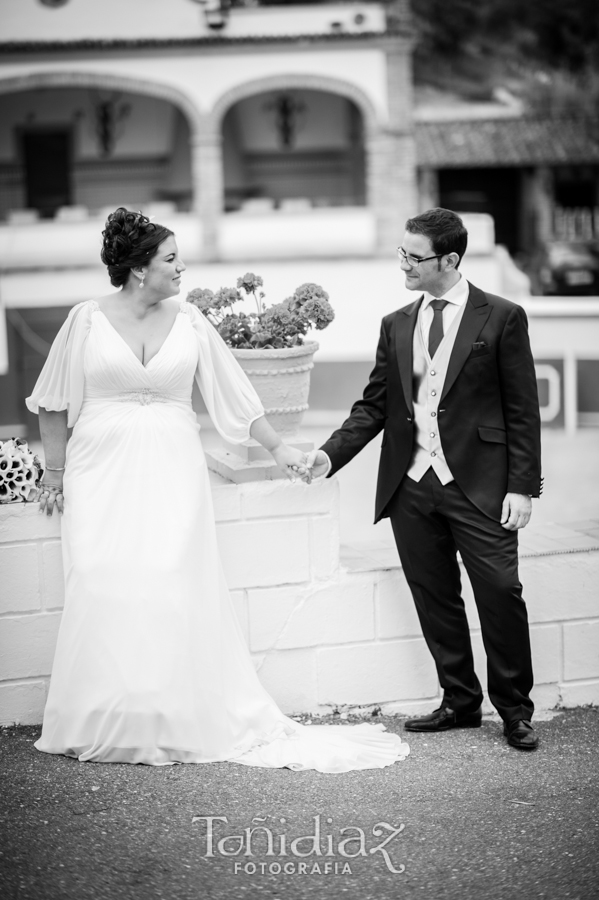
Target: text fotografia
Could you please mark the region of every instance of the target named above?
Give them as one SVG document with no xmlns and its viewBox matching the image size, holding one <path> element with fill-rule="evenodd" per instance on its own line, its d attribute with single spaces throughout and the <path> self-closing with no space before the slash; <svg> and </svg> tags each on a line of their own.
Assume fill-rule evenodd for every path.
<svg viewBox="0 0 599 900">
<path fill-rule="evenodd" d="M 396 863 L 391 856 L 391 844 L 404 830 L 404 824 L 394 825 L 383 821 L 373 824 L 370 835 L 367 829 L 351 825 L 334 830 L 326 827 L 333 824 L 333 819 L 328 817 L 323 825 L 320 815 L 315 815 L 311 833 L 293 836 L 264 824 L 269 817 L 254 817 L 250 826 L 235 834 L 222 834 L 222 828 L 229 825 L 227 816 L 193 816 L 192 824 L 205 823 L 206 858 L 236 858 L 233 864 L 233 874 L 262 875 L 295 874 L 352 875 L 350 860 L 382 857 L 388 870 L 395 875 L 405 872 L 405 865 Z M 257 857 L 275 857 L 277 860 L 257 861 Z M 284 817 L 277 820 L 282 825 L 288 825 Z"/>
</svg>

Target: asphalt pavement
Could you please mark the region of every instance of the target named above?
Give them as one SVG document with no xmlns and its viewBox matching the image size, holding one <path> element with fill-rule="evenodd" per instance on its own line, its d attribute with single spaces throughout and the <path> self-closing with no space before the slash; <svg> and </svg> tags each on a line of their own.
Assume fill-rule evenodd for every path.
<svg viewBox="0 0 599 900">
<path fill-rule="evenodd" d="M 232 900 L 240 897 L 291 900 L 337 896 L 353 900 L 514 900 L 592 900 L 599 895 L 599 709 L 583 708 L 542 714 L 536 722 L 541 744 L 536 752 L 523 753 L 507 746 L 497 719 L 486 716 L 481 729 L 456 730 L 437 735 L 405 734 L 412 750 L 407 760 L 385 769 L 337 775 L 251 768 L 229 763 L 159 767 L 85 763 L 36 751 L 33 745 L 40 727 L 12 727 L 0 731 L 1 815 L 0 897 L 4 900 Z M 393 732 L 403 732 L 402 718 L 375 718 Z"/>
</svg>

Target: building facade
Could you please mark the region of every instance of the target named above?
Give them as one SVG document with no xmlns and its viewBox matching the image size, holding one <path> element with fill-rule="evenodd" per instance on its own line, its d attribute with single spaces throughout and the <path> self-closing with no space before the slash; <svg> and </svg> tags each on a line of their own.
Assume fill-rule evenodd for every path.
<svg viewBox="0 0 599 900">
<path fill-rule="evenodd" d="M 120 203 L 144 209 L 158 203 L 161 215 L 187 215 L 191 259 L 213 260 L 246 256 L 251 235 L 270 226 L 279 235 L 270 251 L 273 256 L 294 257 L 294 239 L 284 222 L 284 212 L 308 212 L 322 223 L 319 229 L 307 223 L 302 254 L 382 254 L 416 204 L 410 57 L 411 40 L 407 18 L 389 16 L 389 5 L 367 2 L 309 5 L 294 4 L 227 8 L 215 23 L 204 3 L 175 0 L 167 8 L 157 0 L 44 2 L 40 0 L 2 0 L 3 38 L 0 47 L 0 218 L 12 225 L 38 221 L 79 222 L 100 217 Z M 22 264 L 20 255 L 3 260 L 3 267 Z M 32 264 L 32 246 L 27 247 L 28 263 Z M 347 231 L 350 241 L 336 239 Z"/>
</svg>

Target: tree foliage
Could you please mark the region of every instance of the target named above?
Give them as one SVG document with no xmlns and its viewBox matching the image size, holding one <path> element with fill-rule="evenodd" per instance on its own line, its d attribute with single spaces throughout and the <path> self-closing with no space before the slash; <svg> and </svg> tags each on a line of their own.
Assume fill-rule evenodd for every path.
<svg viewBox="0 0 599 900">
<path fill-rule="evenodd" d="M 553 68 L 577 72 L 599 67 L 599 0 L 498 0 L 412 0 L 412 6 L 419 35 L 419 51 L 427 53 L 439 53 L 448 57 L 460 52 L 469 45 L 500 41 L 510 51 L 520 52 L 529 59 Z"/>
</svg>

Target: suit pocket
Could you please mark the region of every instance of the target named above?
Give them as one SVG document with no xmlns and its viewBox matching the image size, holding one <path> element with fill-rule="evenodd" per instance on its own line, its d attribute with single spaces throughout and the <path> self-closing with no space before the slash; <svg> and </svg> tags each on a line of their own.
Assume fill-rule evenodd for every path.
<svg viewBox="0 0 599 900">
<path fill-rule="evenodd" d="M 506 431 L 501 428 L 489 426 L 479 426 L 478 429 L 479 437 L 484 441 L 496 443 L 507 444 L 507 438 Z"/>
<path fill-rule="evenodd" d="M 467 359 L 470 360 L 476 359 L 490 355 L 490 347 L 488 346 L 478 348 L 474 348 L 469 355 Z"/>
</svg>

